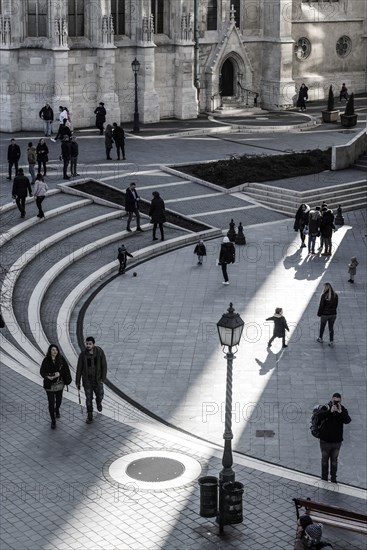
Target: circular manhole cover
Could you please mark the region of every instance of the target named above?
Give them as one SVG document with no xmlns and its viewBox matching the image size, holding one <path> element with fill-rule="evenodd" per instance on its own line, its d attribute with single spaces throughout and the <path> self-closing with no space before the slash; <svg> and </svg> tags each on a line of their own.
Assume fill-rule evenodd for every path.
<svg viewBox="0 0 367 550">
<path fill-rule="evenodd" d="M 137 480 L 149 482 L 159 482 L 172 480 L 180 476 L 184 473 L 185 469 L 184 465 L 179 461 L 164 457 L 157 457 L 153 456 L 148 458 L 143 458 L 130 463 L 126 469 L 126 474 L 132 478 Z"/>
<path fill-rule="evenodd" d="M 201 465 L 197 460 L 182 453 L 172 451 L 154 450 L 148 450 L 125 455 L 115 460 L 109 465 L 108 472 L 108 476 L 115 482 L 131 488 L 135 487 L 138 489 L 159 491 L 181 487 L 190 483 L 197 479 L 201 472 Z"/>
</svg>

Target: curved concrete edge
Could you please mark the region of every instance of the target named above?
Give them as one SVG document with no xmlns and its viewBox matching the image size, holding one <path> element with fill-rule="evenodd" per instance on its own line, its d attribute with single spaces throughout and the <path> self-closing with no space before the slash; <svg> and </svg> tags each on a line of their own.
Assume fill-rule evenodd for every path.
<svg viewBox="0 0 367 550">
<path fill-rule="evenodd" d="M 57 326 L 65 327 L 69 327 L 72 313 L 76 305 L 83 295 L 99 281 L 101 282 L 117 268 L 118 263 L 116 259 L 93 273 L 73 289 L 67 298 L 60 307 L 57 319 Z M 173 239 L 149 246 L 134 254 L 134 262 L 129 263 L 131 267 L 136 262 L 151 259 L 161 254 L 175 249 L 175 248 L 191 244 L 199 239 L 211 238 L 217 236 L 221 236 L 222 232 L 217 229 L 212 229 L 194 234 L 180 236 Z M 69 330 L 61 332 L 60 343 L 65 356 L 70 363 L 74 363 L 77 359 L 78 355 L 71 341 Z"/>
<path fill-rule="evenodd" d="M 62 183 L 58 184 L 59 189 L 64 193 L 72 195 L 91 199 L 94 203 L 102 205 L 110 208 L 114 208 L 120 211 L 120 215 L 126 215 L 124 207 L 107 200 L 89 194 L 73 187 L 74 183 L 86 183 L 92 181 L 97 183 L 101 183 L 100 181 L 90 178 L 86 179 L 82 179 L 77 182 L 67 183 Z M 103 182 L 103 184 L 113 189 L 118 189 L 111 186 Z"/>
<path fill-rule="evenodd" d="M 42 301 L 48 289 L 59 274 L 67 267 L 81 258 L 110 243 L 121 238 L 129 235 L 128 231 L 121 231 L 119 232 L 102 238 L 90 244 L 86 245 L 71 253 L 55 264 L 48 270 L 38 282 L 31 295 L 28 304 L 28 318 L 31 331 L 35 339 L 38 340 L 38 345 L 42 352 L 46 353 L 49 343 L 43 328 L 40 312 Z M 119 217 L 119 213 L 113 213 L 96 217 L 71 228 L 67 236 L 78 232 L 82 229 L 96 225 L 107 220 Z M 62 326 L 57 328 L 62 331 Z M 118 264 L 116 259 L 116 265 Z"/>
<path fill-rule="evenodd" d="M 17 209 L 16 203 L 15 202 L 11 202 L 1 206 L 0 207 L 0 215 L 9 211 Z M 47 192 L 46 198 L 53 195 L 60 193 L 60 189 L 52 189 L 48 191 Z M 30 204 L 35 202 L 35 199 L 32 195 L 32 197 L 27 197 L 26 200 L 26 205 Z"/>
<path fill-rule="evenodd" d="M 19 223 L 18 225 L 10 229 L 5 233 L 0 236 L 0 248 L 7 242 L 24 231 L 30 228 L 37 223 L 44 223 L 45 219 L 41 220 L 35 216 L 31 218 L 24 222 Z M 70 204 L 48 211 L 47 212 L 47 219 L 49 219 L 64 213 L 87 205 L 93 202 L 89 199 L 86 199 Z"/>
</svg>

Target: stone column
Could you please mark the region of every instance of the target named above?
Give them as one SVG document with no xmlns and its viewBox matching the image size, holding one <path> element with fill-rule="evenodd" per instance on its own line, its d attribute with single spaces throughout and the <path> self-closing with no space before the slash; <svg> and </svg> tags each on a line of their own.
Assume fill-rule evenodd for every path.
<svg viewBox="0 0 367 550">
<path fill-rule="evenodd" d="M 279 109 L 284 108 L 293 104 L 293 97 L 295 93 L 295 83 L 292 76 L 292 72 L 294 52 L 294 41 L 291 36 L 292 18 L 292 14 L 288 0 L 265 0 L 264 5 L 263 56 L 263 70 L 261 84 L 261 103 L 263 108 Z"/>
<path fill-rule="evenodd" d="M 138 97 L 140 120 L 143 123 L 149 123 L 158 122 L 160 119 L 160 109 L 159 98 L 154 85 L 155 79 L 155 47 L 152 43 L 152 45 L 141 46 L 137 47 L 136 57 L 140 63 L 140 68 L 137 79 L 138 83 Z"/>
<path fill-rule="evenodd" d="M 180 36 L 176 43 L 175 52 L 175 83 L 174 114 L 176 118 L 183 119 L 196 118 L 198 114 L 197 90 L 194 86 L 194 75 L 193 71 L 194 65 L 194 49 L 192 40 L 193 26 L 193 17 L 190 13 L 181 15 L 181 23 Z"/>
</svg>

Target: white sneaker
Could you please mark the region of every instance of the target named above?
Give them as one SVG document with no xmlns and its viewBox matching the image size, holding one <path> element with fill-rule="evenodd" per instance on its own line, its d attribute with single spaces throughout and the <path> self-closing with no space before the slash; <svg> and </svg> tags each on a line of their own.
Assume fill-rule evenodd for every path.
<svg viewBox="0 0 367 550">
<path fill-rule="evenodd" d="M 50 138 L 52 142 L 56 142 L 56 139 L 52 138 Z"/>
<path fill-rule="evenodd" d="M 319 337 L 317 338 L 317 342 L 323 343 L 323 339 Z"/>
<path fill-rule="evenodd" d="M 223 281 L 222 284 L 225 285 L 229 285 L 229 282 Z"/>
</svg>

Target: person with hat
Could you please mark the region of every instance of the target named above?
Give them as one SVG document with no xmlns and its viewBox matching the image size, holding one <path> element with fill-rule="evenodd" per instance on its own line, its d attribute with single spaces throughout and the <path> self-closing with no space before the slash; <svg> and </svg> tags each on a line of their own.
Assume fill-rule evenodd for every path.
<svg viewBox="0 0 367 550">
<path fill-rule="evenodd" d="M 104 124 L 106 120 L 106 110 L 104 106 L 104 102 L 100 102 L 98 107 L 95 109 L 94 113 L 96 116 L 96 121 L 95 126 L 99 129 L 100 133 L 100 135 L 103 135 L 104 131 Z"/>
<path fill-rule="evenodd" d="M 32 197 L 32 193 L 31 186 L 29 179 L 25 176 L 22 168 L 19 168 L 16 176 L 13 181 L 12 196 L 16 200 L 16 204 L 21 214 L 21 218 L 24 218 L 26 213 L 25 210 L 25 200 L 27 196 L 27 191 L 30 197 Z"/>
<path fill-rule="evenodd" d="M 227 265 L 231 263 L 235 263 L 235 249 L 234 244 L 230 241 L 228 237 L 224 237 L 221 245 L 219 257 L 219 265 L 221 266 L 224 279 L 222 284 L 229 285 L 229 280 L 227 272 Z"/>
<path fill-rule="evenodd" d="M 298 521 L 298 525 L 294 550 L 304 550 L 308 549 L 315 550 L 328 549 L 332 549 L 333 547 L 331 544 L 325 541 L 322 541 L 322 525 L 318 523 L 313 523 L 311 517 L 306 521 L 304 521 L 302 526 L 302 518 L 306 518 L 308 516 L 302 516 Z"/>
</svg>

